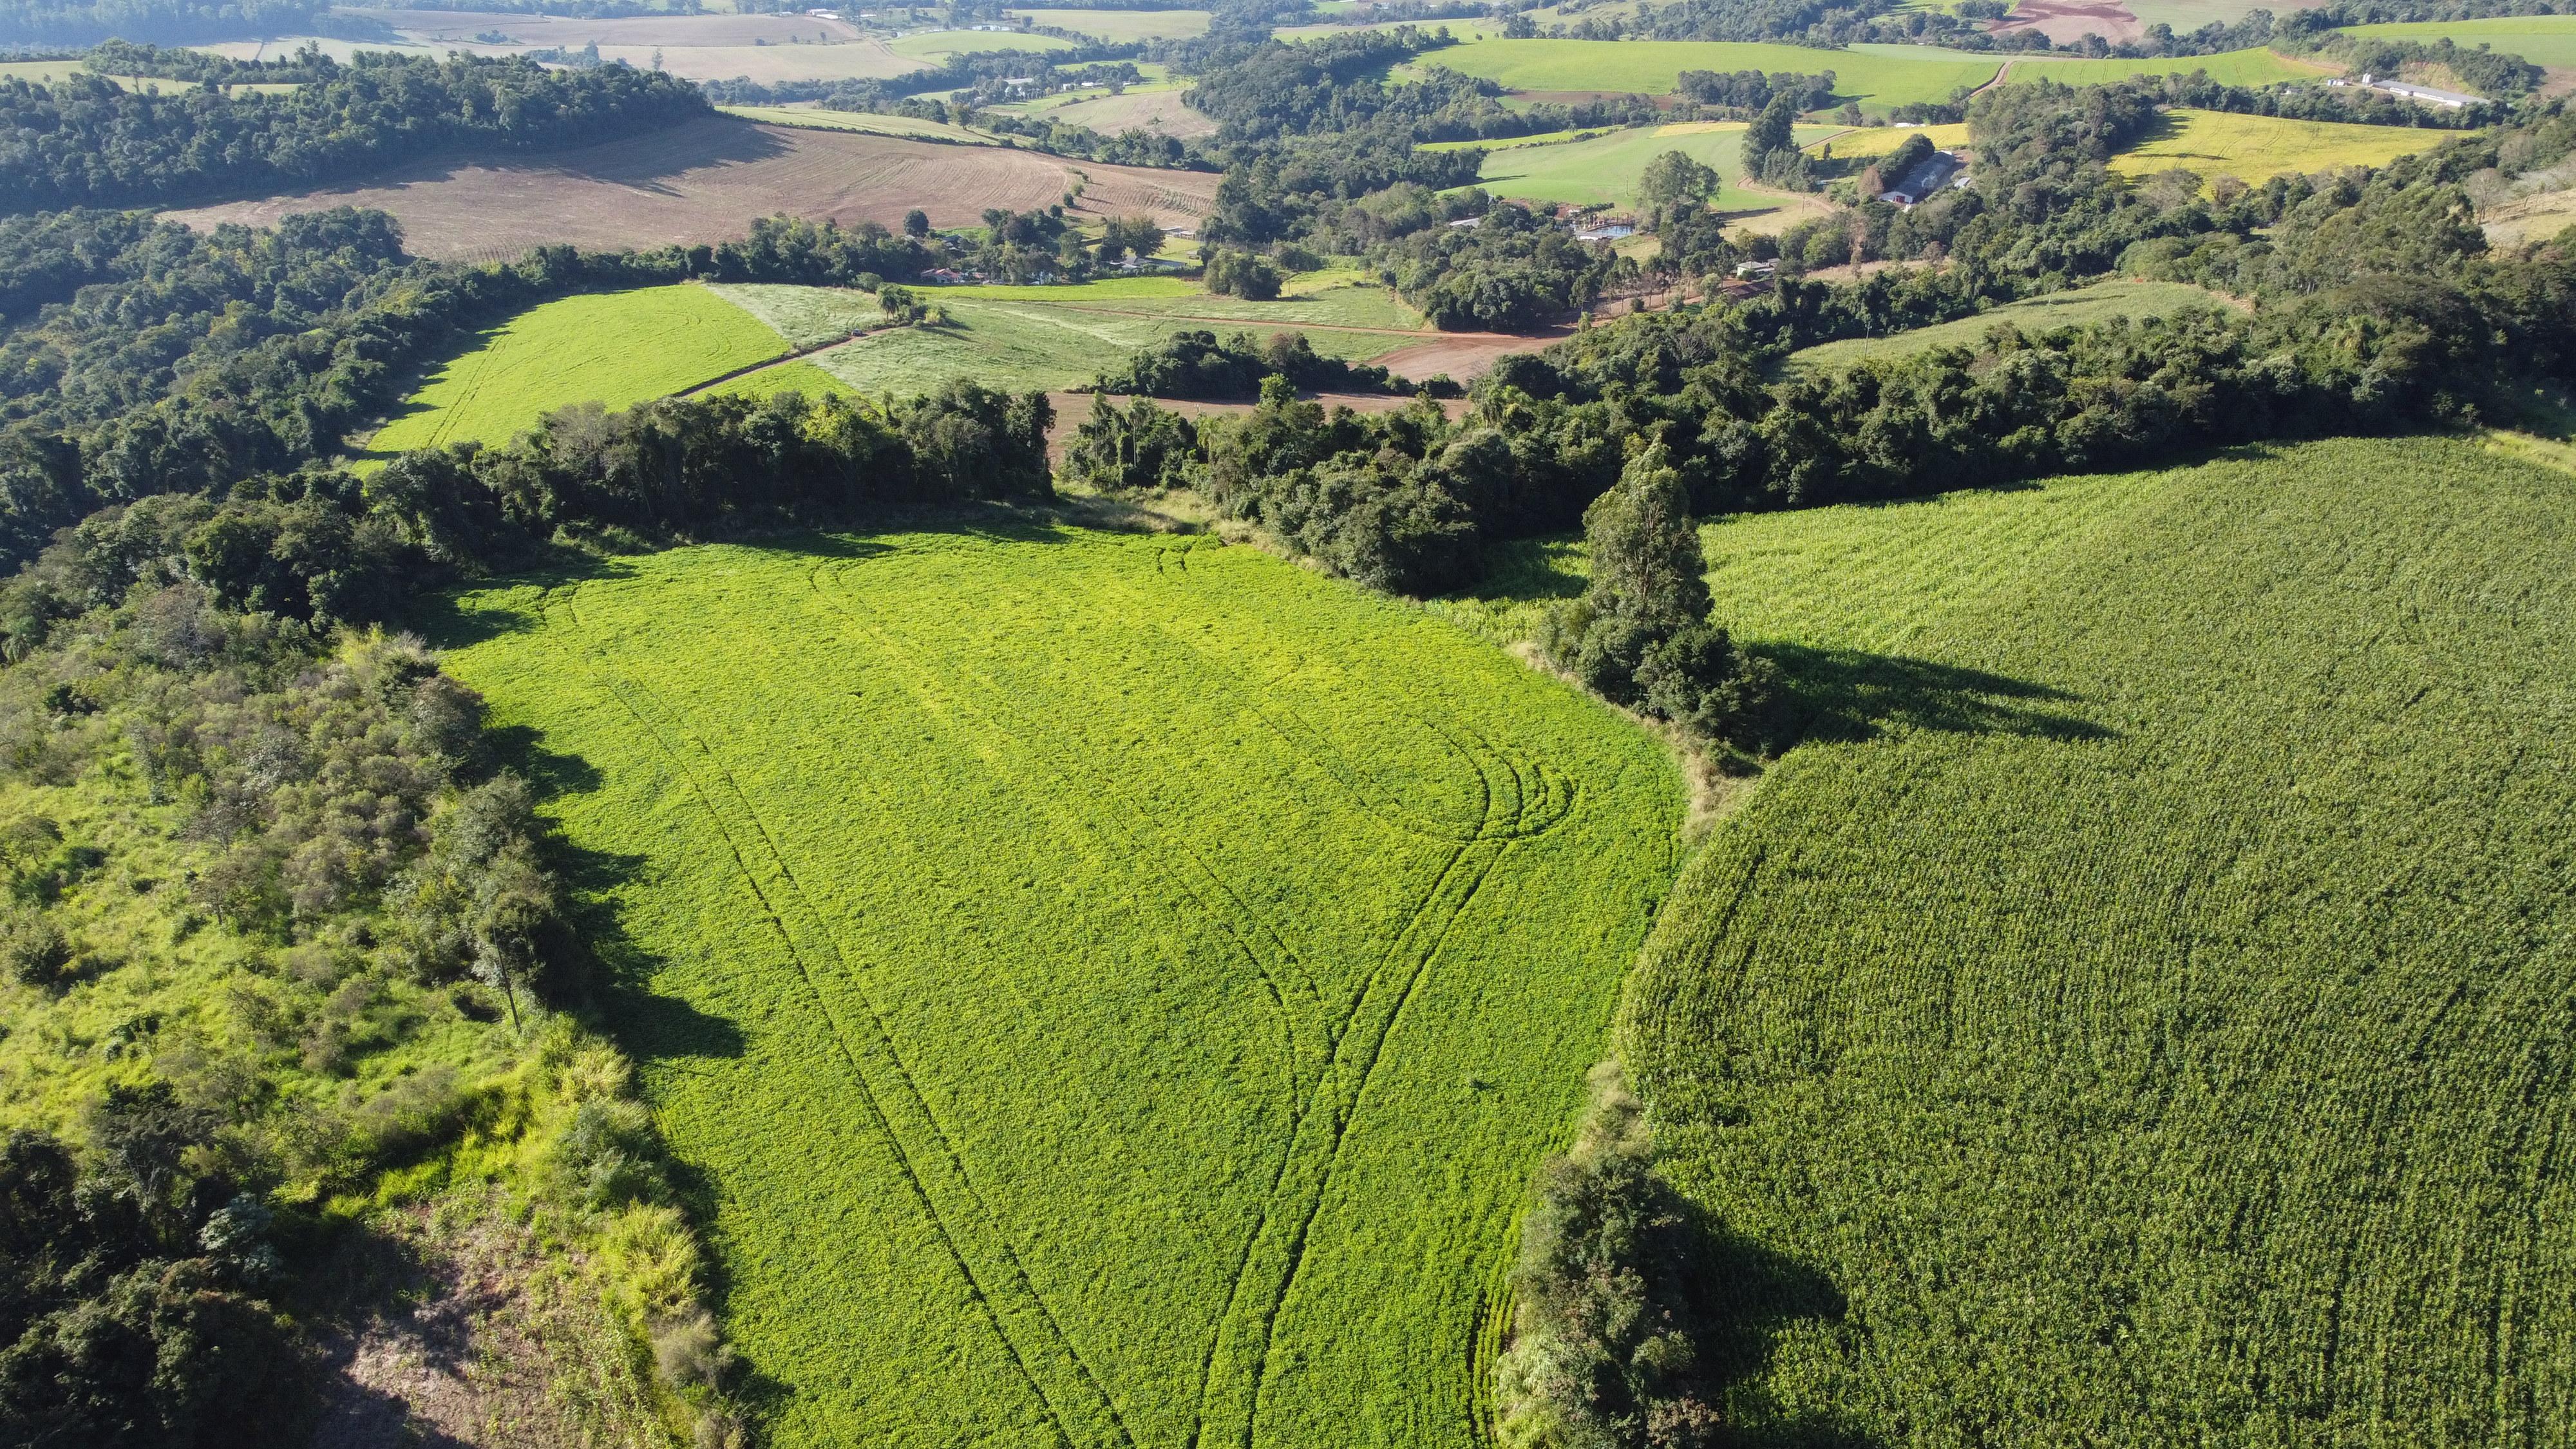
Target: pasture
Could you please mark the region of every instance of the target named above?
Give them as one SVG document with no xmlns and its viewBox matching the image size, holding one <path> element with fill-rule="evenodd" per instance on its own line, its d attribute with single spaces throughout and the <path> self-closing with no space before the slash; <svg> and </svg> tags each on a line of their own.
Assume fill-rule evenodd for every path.
<svg viewBox="0 0 2576 1449">
<path fill-rule="evenodd" d="M 53 85 L 75 78 L 104 78 L 124 91 L 148 94 L 175 94 L 195 89 L 193 83 L 159 78 L 100 74 L 80 60 L 0 61 L 0 84 L 14 79 L 41 85 Z M 249 93 L 276 94 L 296 90 L 296 83 L 242 83 L 224 87 L 228 95 Z"/>
<path fill-rule="evenodd" d="M 1044 52 L 1076 49 L 1075 44 L 1057 37 L 1022 33 L 961 29 L 923 32 L 901 36 L 886 43 L 889 50 L 897 56 L 931 63 L 952 55 L 1003 51 Z"/>
<path fill-rule="evenodd" d="M 2459 46 L 2472 49 L 2483 47 L 2515 55 L 2532 64 L 2560 68 L 2576 68 L 2576 15 L 2535 15 L 2471 20 L 2371 24 L 2347 27 L 2347 33 L 2430 44 L 2446 37 Z"/>
<path fill-rule="evenodd" d="M 2576 886 L 2566 866 L 2576 750 L 2576 479 L 2455 440 L 2425 438 L 2254 449 L 2189 467 L 1894 505 L 1730 519 L 1707 527 L 1718 616 L 1785 664 L 1817 736 L 1785 757 L 1687 869 L 1622 1000 L 1621 1049 L 1651 1103 L 1670 1177 L 1725 1225 L 1756 1352 L 1731 1399 L 1755 1443 L 2567 1444 L 2576 1415 L 2576 1182 L 2561 1147 L 2576 1124 L 2565 1046 L 2576 981 Z"/>
<path fill-rule="evenodd" d="M 2177 167 L 2194 171 L 2208 178 L 2229 174 L 2254 185 L 2281 174 L 2310 174 L 2353 166 L 2382 166 L 2397 158 L 2437 146 L 2453 134 L 2425 128 L 2378 126 L 2175 109 L 2164 115 L 2154 135 L 2110 160 L 2109 170 L 2136 178 Z"/>
<path fill-rule="evenodd" d="M 2088 325 L 2116 318 L 2135 319 L 2168 315 L 2192 306 L 2230 306 L 2229 300 L 2188 284 L 2118 280 L 2021 300 L 1967 318 L 1879 337 L 1844 339 L 1798 350 L 1782 361 L 1783 371 L 1795 374 L 1827 374 L 1843 372 L 1862 360 L 1909 355 L 1938 346 L 1974 346 L 1991 328 L 2007 323 L 2031 334 L 2056 327 Z"/>
<path fill-rule="evenodd" d="M 1865 110 L 1880 111 L 1913 101 L 1944 102 L 1958 87 L 1982 85 L 1996 75 L 2001 61 L 1928 51 L 1920 58 L 1885 53 L 1909 47 L 1827 51 L 1777 44 L 1665 41 L 1500 40 L 1487 38 L 1433 52 L 1416 64 L 1441 66 L 1521 91 L 1612 91 L 1658 95 L 1670 92 L 1682 70 L 1793 72 L 1805 74 L 1834 70 L 1838 95 L 1861 102 Z"/>
<path fill-rule="evenodd" d="M 629 984 L 610 1009 L 673 1147 L 700 1175 L 727 1271 L 727 1334 L 761 1384 L 767 1444 L 1344 1445 L 1473 1449 L 1488 1336 L 1531 1168 L 1567 1130 L 1627 969 L 1676 861 L 1681 782 L 1664 750 L 1600 706 L 1445 623 L 1246 548 L 1032 525 L 991 516 L 960 530 L 693 548 L 480 591 L 426 625 L 563 790 L 549 805 L 615 924 L 598 942 Z"/>
<path fill-rule="evenodd" d="M 1821 141 L 1805 143 L 1804 149 L 1821 155 L 1828 147 L 1835 159 L 1863 159 L 1891 154 L 1909 135 L 1921 133 L 1938 149 L 1959 149 L 1969 146 L 1968 127 L 1963 123 L 1909 127 L 1874 127 L 1840 131 L 1824 137 Z"/>
<path fill-rule="evenodd" d="M 1151 214 L 1166 226 L 1190 226 L 1213 203 L 1217 174 L 1071 162 L 1014 148 L 952 146 L 861 132 L 764 125 L 718 116 L 655 132 L 537 157 L 469 164 L 433 163 L 404 168 L 369 184 L 164 213 L 201 230 L 226 221 L 271 226 L 281 215 L 348 205 L 386 210 L 402 222 L 410 252 L 438 259 L 511 260 L 535 245 L 565 243 L 600 249 L 716 241 L 743 236 L 751 218 L 785 212 L 807 218 L 899 225 L 906 209 L 919 206 L 940 226 L 978 225 L 984 208 L 1043 209 L 1087 176 L 1079 210 L 1092 216 Z"/>
<path fill-rule="evenodd" d="M 1332 357 L 1366 361 L 1431 337 L 1423 319 L 1384 288 L 1341 283 L 1328 273 L 1309 279 L 1276 302 L 1252 302 L 1204 293 L 1195 283 L 1171 278 L 1145 278 L 1053 287 L 956 287 L 927 289 L 927 299 L 950 312 L 952 326 L 887 331 L 814 355 L 813 364 L 864 395 L 924 393 L 956 377 L 1014 389 L 1059 389 L 1085 383 L 1132 351 L 1179 331 L 1251 332 L 1263 338 L 1280 331 L 1303 331 L 1315 352 Z"/>
<path fill-rule="evenodd" d="M 1199 10 L 1014 9 L 1006 13 L 1013 19 L 1024 18 L 1037 25 L 1066 29 L 1114 43 L 1145 40 L 1187 38 L 1207 33 L 1211 18 L 1209 11 Z"/>
<path fill-rule="evenodd" d="M 2026 84 L 2043 78 L 2067 85 L 2106 84 L 2138 75 L 2156 76 L 2205 72 L 2216 82 L 2256 88 L 2286 81 L 2320 79 L 2341 73 L 2338 67 L 2282 55 L 2268 49 L 2256 48 L 2208 55 L 2135 59 L 2015 59 L 2005 72 L 2003 83 Z"/>
<path fill-rule="evenodd" d="M 593 400 L 615 410 L 681 390 L 790 350 L 786 339 L 751 313 L 699 285 L 680 284 L 567 297 L 536 306 L 483 335 L 475 346 L 439 368 L 368 443 L 375 456 L 466 441 L 503 443 L 554 409 Z"/>
<path fill-rule="evenodd" d="M 1499 150 L 1489 154 L 1480 170 L 1479 183 L 1497 196 L 1545 201 L 1622 206 L 1635 204 L 1637 184 L 1645 168 L 1658 156 L 1677 149 L 1718 171 L 1729 189 L 1720 206 L 1743 198 L 1733 186 L 1741 172 L 1740 144 L 1747 125 L 1736 122 L 1692 122 L 1617 131 L 1588 140 Z M 1796 132 L 1802 142 L 1833 134 L 1832 128 L 1802 127 Z"/>
</svg>

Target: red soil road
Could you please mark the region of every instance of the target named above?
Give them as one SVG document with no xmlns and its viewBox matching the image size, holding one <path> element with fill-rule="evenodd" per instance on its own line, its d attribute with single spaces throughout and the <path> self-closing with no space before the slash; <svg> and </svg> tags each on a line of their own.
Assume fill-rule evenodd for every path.
<svg viewBox="0 0 2576 1449">
<path fill-rule="evenodd" d="M 777 214 L 896 226 L 911 207 L 926 210 L 935 226 L 977 225 L 988 206 L 1027 210 L 1056 202 L 1083 177 L 1089 178 L 1078 210 L 1105 215 L 1151 214 L 1164 226 L 1192 226 L 1213 204 L 1216 174 L 1070 162 L 1008 147 L 942 145 L 859 133 L 767 126 L 718 115 L 650 134 L 527 159 L 408 167 L 360 184 L 165 214 L 202 231 L 227 222 L 272 226 L 283 215 L 346 206 L 381 209 L 401 221 L 411 253 L 435 259 L 507 260 L 536 245 L 567 243 L 595 250 L 713 242 L 744 236 L 755 217 Z"/>
</svg>

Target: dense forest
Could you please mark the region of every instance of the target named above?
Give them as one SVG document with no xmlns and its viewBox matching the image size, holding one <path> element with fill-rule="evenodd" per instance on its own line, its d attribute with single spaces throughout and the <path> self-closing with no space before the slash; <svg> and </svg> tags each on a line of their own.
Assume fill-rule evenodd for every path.
<svg viewBox="0 0 2576 1449">
<path fill-rule="evenodd" d="M 225 93 L 213 85 L 175 95 L 127 92 L 104 79 L 75 78 L 51 87 L 0 81 L 0 202 L 9 211 L 162 203 L 311 185 L 466 148 L 482 151 L 543 150 L 666 125 L 706 112 L 706 103 L 693 86 L 660 73 L 616 66 L 584 71 L 549 70 L 528 60 L 429 59 L 370 53 L 332 75 L 288 92 Z"/>
<path fill-rule="evenodd" d="M 0 46 L 69 47 L 89 45 L 116 38 L 142 43 L 183 44 L 283 34 L 314 33 L 318 18 L 330 7 L 303 0 L 57 0 L 17 0 L 0 11 Z"/>
</svg>

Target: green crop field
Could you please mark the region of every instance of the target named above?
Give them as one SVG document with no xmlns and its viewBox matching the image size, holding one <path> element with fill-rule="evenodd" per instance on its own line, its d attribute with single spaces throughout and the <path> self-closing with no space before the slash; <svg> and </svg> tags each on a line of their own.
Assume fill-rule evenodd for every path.
<svg viewBox="0 0 2576 1449">
<path fill-rule="evenodd" d="M 2519 56 L 2532 64 L 2555 67 L 2576 67 L 2576 15 L 2537 15 L 2471 20 L 2373 24 L 2348 27 L 2348 33 L 2430 43 L 2445 37 L 2466 49 L 2483 47 Z"/>
<path fill-rule="evenodd" d="M 1009 523 L 997 515 L 960 531 L 693 548 L 472 594 L 426 625 L 504 725 L 527 731 L 564 835 L 613 905 L 620 929 L 601 943 L 628 982 L 614 1007 L 673 1148 L 701 1174 L 727 1273 L 727 1327 L 768 1405 L 765 1443 L 797 1445 L 1475 1445 L 1488 1338 L 1531 1168 L 1564 1134 L 1678 850 L 1681 780 L 1665 750 L 1599 705 L 1437 619 L 1240 546 Z"/>
<path fill-rule="evenodd" d="M 1936 346 L 1970 346 L 1990 329 L 2007 322 L 2027 332 L 2100 322 L 2114 317 L 2137 318 L 2169 315 L 2190 306 L 2229 306 L 2225 299 L 2200 288 L 2184 284 L 2122 280 L 2022 300 L 1967 318 L 1881 337 L 1847 339 L 1802 349 L 1784 360 L 1784 371 L 1806 374 L 1838 373 L 1867 358 L 1906 355 Z"/>
<path fill-rule="evenodd" d="M 1209 11 L 1199 10 L 1013 9 L 1007 13 L 1013 18 L 1024 18 L 1035 24 L 1073 31 L 1114 43 L 1145 40 L 1193 37 L 1207 33 L 1211 18 Z"/>
<path fill-rule="evenodd" d="M 2430 148 L 2449 138 L 2443 132 L 2422 128 L 2362 125 L 2176 109 L 2162 118 L 2157 134 L 2110 160 L 2110 170 L 2134 177 L 2180 167 L 2208 176 L 2233 175 L 2254 185 L 2280 174 L 2310 174 L 2353 166 L 2382 166 L 2399 157 Z"/>
<path fill-rule="evenodd" d="M 1729 1290 L 1760 1317 L 1733 1406 L 1752 1441 L 1869 1444 L 2565 1444 L 2576 1421 L 2576 1089 L 2566 1051 L 2576 994 L 2576 895 L 2567 822 L 2576 816 L 2576 478 L 2448 439 L 2309 443 L 2176 469 L 1890 506 L 1748 517 L 1708 528 L 1718 616 L 1789 664 L 1824 738 L 1790 752 L 1686 870 L 1622 1002 L 1622 1051 L 1651 1102 L 1668 1172 L 1729 1231 Z"/>
<path fill-rule="evenodd" d="M 2125 6 L 2143 26 L 2161 23 L 2169 25 L 2179 34 L 2186 34 L 2212 23 L 2234 25 L 2259 8 L 2277 12 L 2284 8 L 2268 0 L 2124 0 Z"/>
<path fill-rule="evenodd" d="M 705 286 L 679 284 L 570 297 L 542 304 L 483 334 L 477 344 L 435 372 L 368 444 L 373 456 L 464 441 L 504 442 L 552 410 L 593 400 L 615 410 L 681 390 L 790 349 L 782 335 Z"/>
<path fill-rule="evenodd" d="M 1038 52 L 1074 49 L 1073 43 L 1057 37 L 996 31 L 945 30 L 908 35 L 887 42 L 887 48 L 897 56 L 921 60 L 934 60 L 945 56 L 1007 50 Z"/>
<path fill-rule="evenodd" d="M 1920 58 L 1886 53 L 1902 47 L 1879 47 L 1875 52 L 1829 51 L 1775 44 L 1662 41 L 1507 40 L 1487 39 L 1435 51 L 1421 62 L 1496 81 L 1508 89 L 1534 91 L 1613 91 L 1663 94 L 1671 90 L 1682 70 L 1793 72 L 1810 74 L 1829 69 L 1836 73 L 1838 93 L 1876 112 L 1913 101 L 1944 102 L 1959 86 L 1979 86 L 1996 76 L 2000 61 L 1929 51 Z"/>
<path fill-rule="evenodd" d="M 1731 122 L 1694 122 L 1618 131 L 1589 140 L 1502 150 L 1489 154 L 1480 170 L 1478 183 L 1499 196 L 1584 204 L 1633 205 L 1637 183 L 1646 166 L 1665 152 L 1680 150 L 1717 170 L 1730 187 L 1741 173 L 1740 144 L 1746 124 Z M 1834 134 L 1835 127 L 1800 127 L 1796 133 L 1802 144 Z"/>
<path fill-rule="evenodd" d="M 2219 83 L 2257 87 L 2288 81 L 2316 79 L 2340 73 L 2335 67 L 2279 55 L 2271 50 L 2258 48 L 2207 55 L 2126 60 L 2046 59 L 2016 59 L 2004 75 L 2005 83 L 2029 83 L 2043 78 L 2070 85 L 2110 83 L 2136 75 L 2188 74 L 2203 71 Z"/>
</svg>

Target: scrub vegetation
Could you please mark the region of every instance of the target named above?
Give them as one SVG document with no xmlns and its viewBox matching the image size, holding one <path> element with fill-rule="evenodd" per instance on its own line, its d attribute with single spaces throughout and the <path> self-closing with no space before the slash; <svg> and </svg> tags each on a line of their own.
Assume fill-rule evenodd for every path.
<svg viewBox="0 0 2576 1449">
<path fill-rule="evenodd" d="M 596 775 L 553 807 L 573 844 L 619 871 L 612 887 L 640 993 L 624 1028 L 653 1068 L 663 1128 L 713 1184 L 736 1343 L 786 1388 L 773 1430 L 783 1443 L 1055 1438 L 1074 1443 L 1472 1444 L 1482 1329 L 1501 1303 L 1511 1221 L 1529 1171 L 1570 1115 L 1621 978 L 1673 865 L 1681 789 L 1663 748 L 1594 703 L 1438 622 L 1244 548 L 995 522 L 966 533 L 881 534 L 667 554 L 470 594 L 437 632 L 464 644 L 449 660 L 507 722 Z"/>
</svg>

